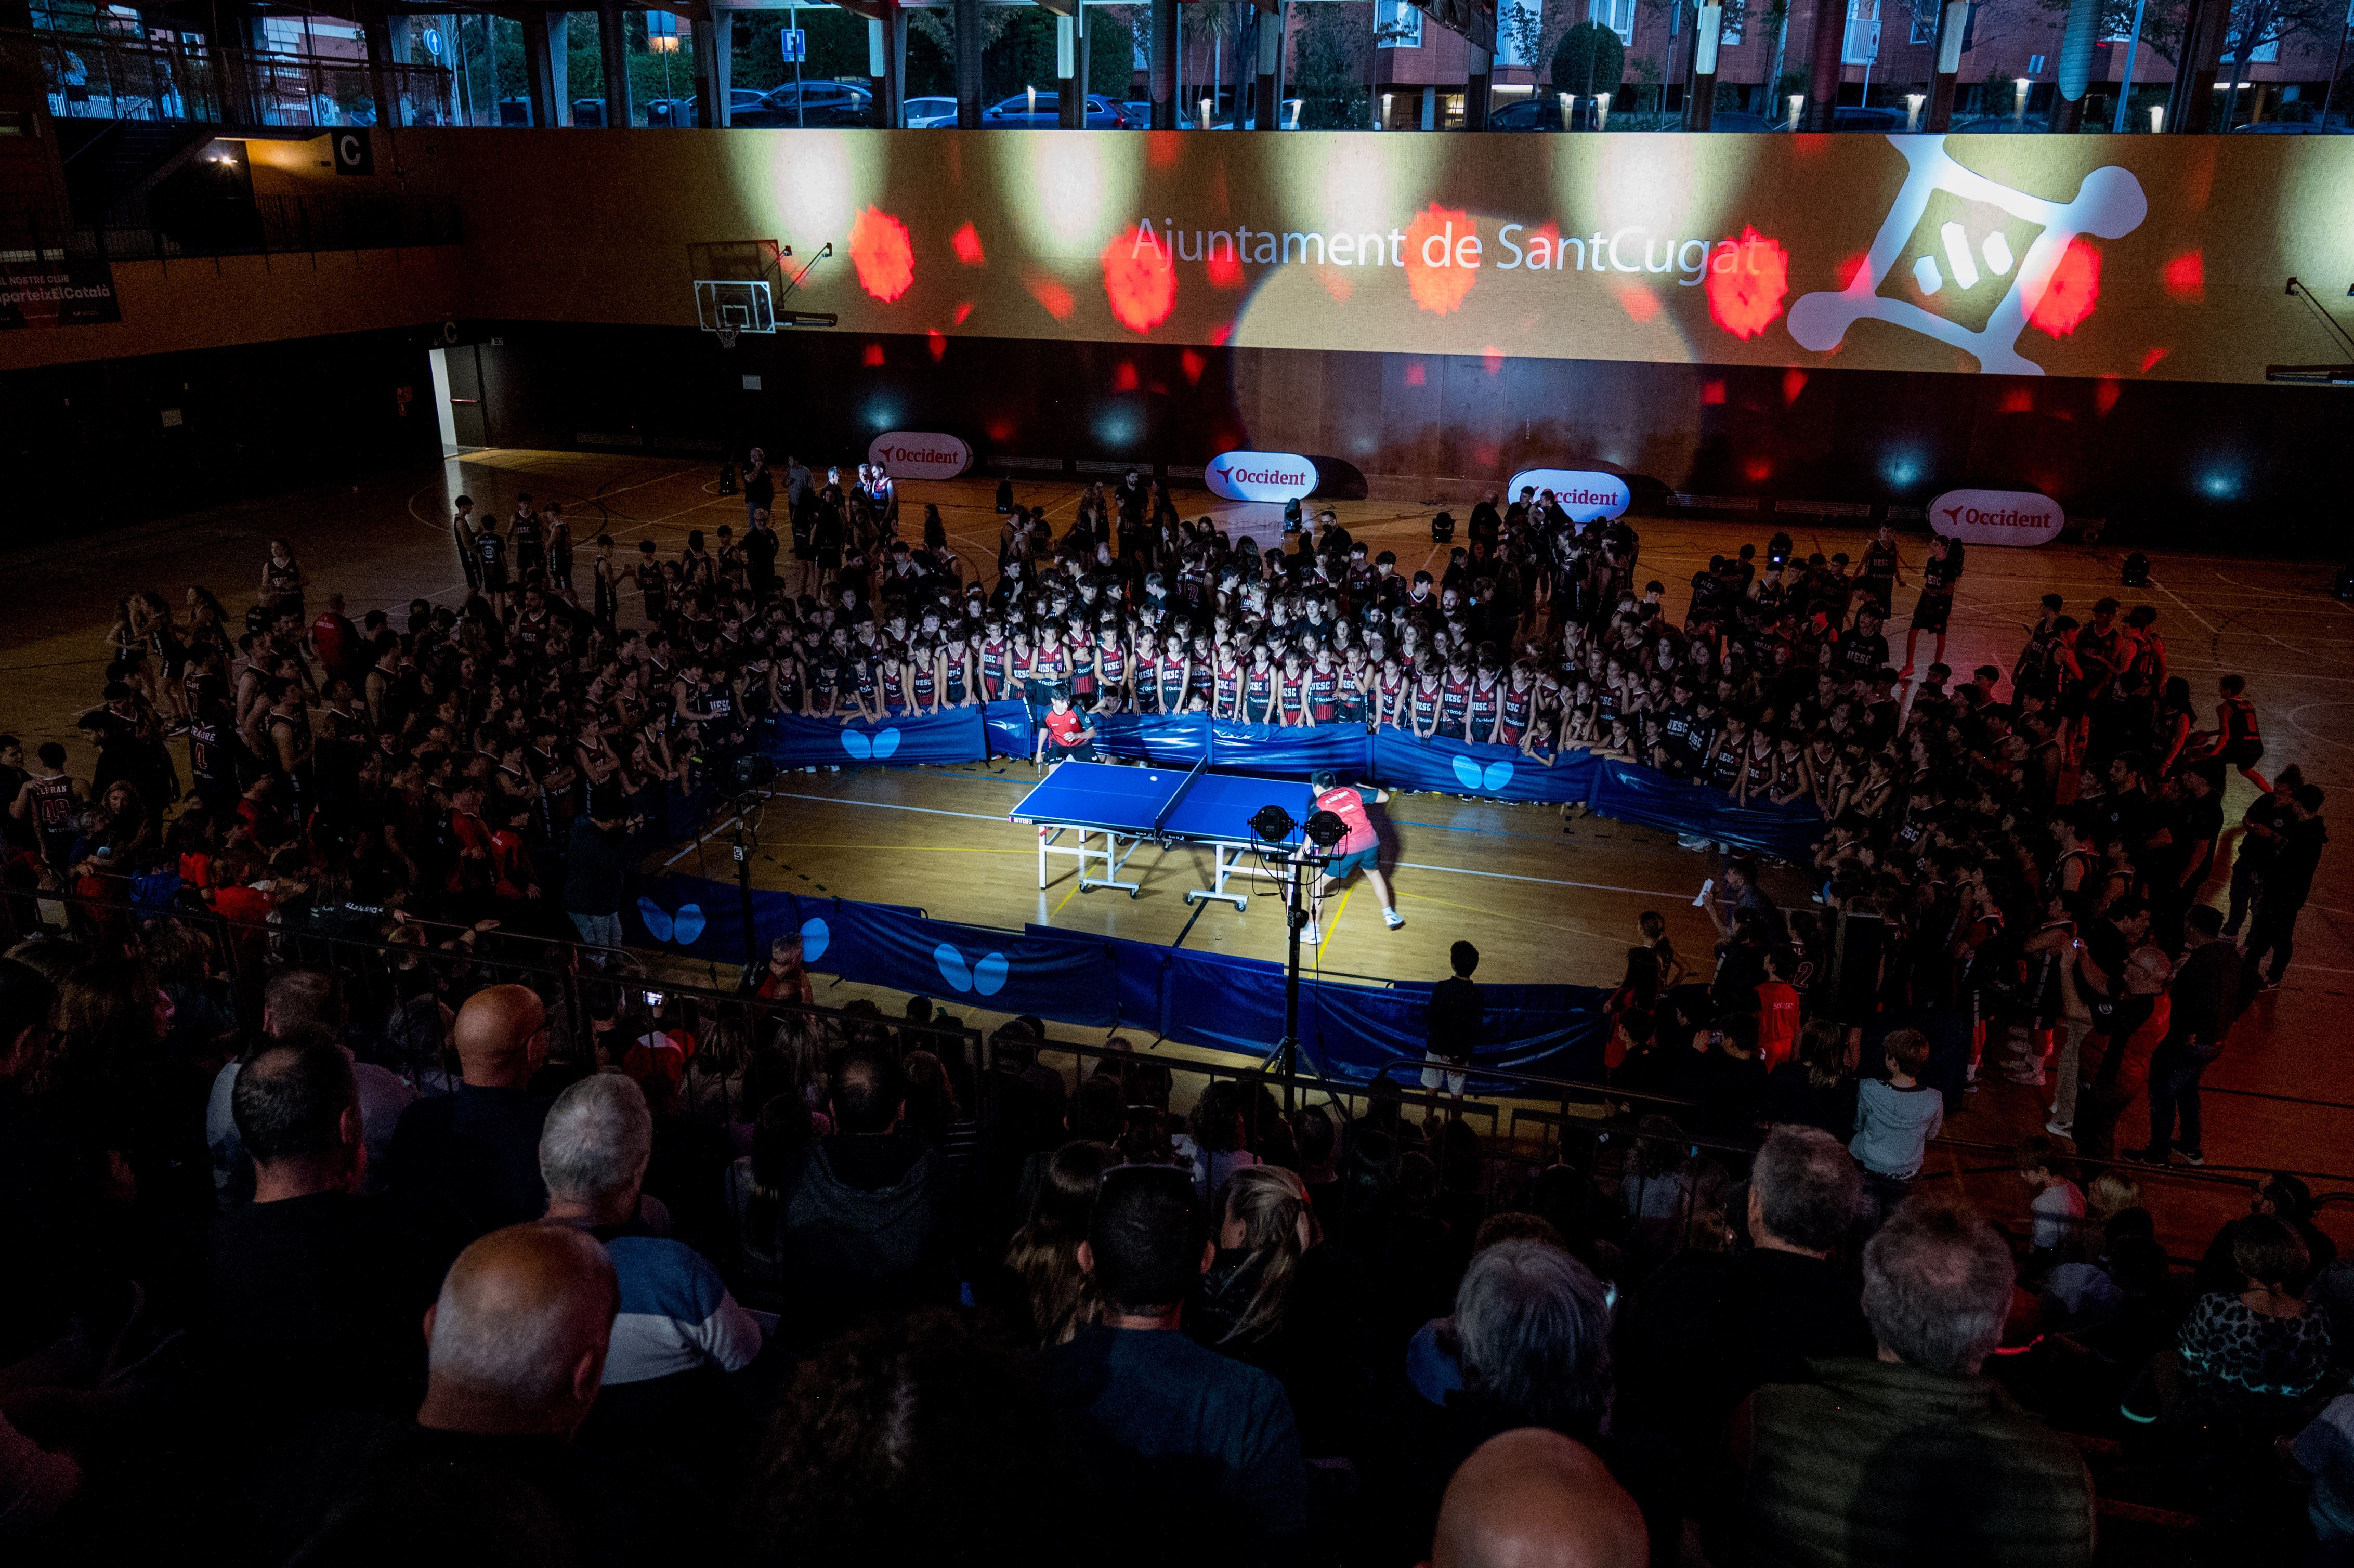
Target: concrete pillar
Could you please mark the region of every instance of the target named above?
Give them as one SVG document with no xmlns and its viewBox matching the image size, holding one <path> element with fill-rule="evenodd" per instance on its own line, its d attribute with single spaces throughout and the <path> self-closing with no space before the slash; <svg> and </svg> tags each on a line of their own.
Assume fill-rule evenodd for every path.
<svg viewBox="0 0 2354 1568">
<path fill-rule="evenodd" d="M 1463 129 L 1467 131 L 1484 131 L 1487 126 L 1492 76 L 1493 50 L 1474 45 L 1469 47 L 1465 93 L 1465 116 Z"/>
<path fill-rule="evenodd" d="M 1059 122 L 1064 128 L 1081 129 L 1085 128 L 1086 101 L 1091 87 L 1088 67 L 1089 38 L 1086 5 L 1074 3 L 1071 16 L 1057 17 L 1057 81 Z"/>
<path fill-rule="evenodd" d="M 1935 133 L 1945 133 L 1950 127 L 1960 61 L 1968 17 L 1968 0 L 1949 0 L 1941 12 L 1935 44 L 1935 76 L 1925 131 Z"/>
<path fill-rule="evenodd" d="M 955 79 L 958 101 L 958 126 L 961 129 L 981 129 L 983 89 L 982 24 L 981 0 L 953 0 L 952 19 L 955 42 Z"/>
<path fill-rule="evenodd" d="M 632 124 L 632 109 L 628 72 L 624 11 L 619 0 L 602 0 L 599 9 L 599 41 L 604 79 L 603 100 L 605 125 L 611 128 L 627 129 Z"/>
<path fill-rule="evenodd" d="M 1848 0 L 1816 0 L 1815 31 L 1811 41 L 1808 98 L 1802 128 L 1812 132 L 1832 131 L 1839 88 L 1842 72 L 1842 57 Z"/>
<path fill-rule="evenodd" d="M 689 39 L 692 49 L 698 125 L 707 127 L 721 126 L 727 96 L 725 58 L 714 45 L 715 35 L 723 35 L 732 29 L 732 14 L 715 6 L 706 13 L 706 19 L 680 18 L 681 36 Z"/>
<path fill-rule="evenodd" d="M 527 6 L 518 15 L 523 35 L 523 66 L 530 104 L 532 123 L 535 128 L 548 128 L 561 124 L 555 78 L 549 13 Z"/>
<path fill-rule="evenodd" d="M 1704 132 L 1712 128 L 1723 13 L 1721 5 L 1712 2 L 1700 5 L 1695 17 L 1691 75 L 1686 98 L 1684 122 L 1688 130 Z"/>
<path fill-rule="evenodd" d="M 1150 89 L 1152 130 L 1176 130 L 1178 109 L 1176 101 L 1179 58 L 1179 0 L 1151 0 L 1150 32 Z"/>
<path fill-rule="evenodd" d="M 1256 129 L 1265 132 L 1281 129 L 1281 90 L 1282 66 L 1288 11 L 1279 6 L 1271 14 L 1260 15 L 1257 24 L 1257 69 Z"/>
<path fill-rule="evenodd" d="M 894 0 L 884 0 L 882 16 L 868 18 L 870 75 L 877 128 L 893 129 L 902 126 L 905 92 L 905 60 L 907 20 L 903 7 Z"/>
</svg>

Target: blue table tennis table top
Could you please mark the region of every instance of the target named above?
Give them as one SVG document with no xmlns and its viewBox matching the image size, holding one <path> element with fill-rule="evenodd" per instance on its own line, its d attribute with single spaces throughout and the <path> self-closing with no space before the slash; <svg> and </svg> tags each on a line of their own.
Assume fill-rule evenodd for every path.
<svg viewBox="0 0 2354 1568">
<path fill-rule="evenodd" d="M 1209 771 L 1125 767 L 1105 762 L 1061 762 L 1008 813 L 1017 822 L 1087 829 L 1135 836 L 1258 842 L 1248 824 L 1251 817 L 1268 804 L 1279 805 L 1298 824 L 1314 810 L 1314 789 L 1304 781 Z M 1298 844 L 1301 837 L 1296 827 L 1284 842 Z"/>
</svg>

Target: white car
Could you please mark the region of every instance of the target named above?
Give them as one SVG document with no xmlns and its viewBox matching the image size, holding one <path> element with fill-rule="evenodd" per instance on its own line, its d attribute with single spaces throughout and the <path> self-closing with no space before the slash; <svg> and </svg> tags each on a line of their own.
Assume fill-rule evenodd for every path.
<svg viewBox="0 0 2354 1568">
<path fill-rule="evenodd" d="M 957 100 L 951 96 L 927 96 L 906 99 L 903 105 L 903 125 L 910 130 L 942 127 L 954 128 L 957 118 Z"/>
</svg>

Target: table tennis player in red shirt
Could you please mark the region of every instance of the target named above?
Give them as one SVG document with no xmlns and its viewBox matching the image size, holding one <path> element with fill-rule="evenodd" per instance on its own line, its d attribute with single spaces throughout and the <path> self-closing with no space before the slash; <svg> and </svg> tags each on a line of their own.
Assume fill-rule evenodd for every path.
<svg viewBox="0 0 2354 1568">
<path fill-rule="evenodd" d="M 1309 925 L 1302 934 L 1302 940 L 1312 946 L 1321 944 L 1320 907 L 1330 890 L 1361 870 L 1381 903 L 1384 922 L 1393 931 L 1405 923 L 1395 908 L 1390 883 L 1379 868 L 1379 838 L 1366 813 L 1366 800 L 1355 787 L 1340 784 L 1337 774 L 1326 769 L 1312 776 L 1310 784 L 1316 792 L 1315 805 L 1318 810 L 1330 810 L 1341 820 L 1348 831 L 1331 852 L 1332 858 L 1324 865 L 1313 891 Z M 1374 791 L 1374 804 L 1388 800 L 1387 791 Z"/>
<path fill-rule="evenodd" d="M 1034 765 L 1043 768 L 1050 758 L 1055 761 L 1067 760 L 1092 761 L 1095 757 L 1093 744 L 1097 732 L 1086 716 L 1074 709 L 1068 686 L 1057 685 L 1052 690 L 1049 711 L 1040 716 Z"/>
</svg>

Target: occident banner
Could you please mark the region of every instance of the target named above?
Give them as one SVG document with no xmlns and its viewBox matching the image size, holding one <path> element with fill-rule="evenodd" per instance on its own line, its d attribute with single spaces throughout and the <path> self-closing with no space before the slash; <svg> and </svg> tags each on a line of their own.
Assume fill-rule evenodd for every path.
<svg viewBox="0 0 2354 1568">
<path fill-rule="evenodd" d="M 661 236 L 688 233 L 767 236 L 813 260 L 794 291 L 795 308 L 834 313 L 849 332 L 1483 355 L 1498 370 L 1511 356 L 2259 382 L 2268 363 L 2309 363 L 2327 352 L 2303 302 L 2282 293 L 2283 277 L 2335 277 L 2354 247 L 2354 139 L 2333 137 L 1284 133 L 758 130 L 646 139 L 536 138 L 487 131 L 443 134 L 447 180 L 466 211 L 472 314 L 610 322 L 689 325 L 693 301 Z M 576 193 L 619 184 L 632 193 L 627 236 Z"/>
<path fill-rule="evenodd" d="M 889 431 L 870 441 L 867 461 L 881 465 L 893 479 L 941 480 L 957 477 L 970 466 L 972 453 L 968 444 L 956 436 L 937 432 Z"/>
<path fill-rule="evenodd" d="M 2060 503 L 2038 493 L 1967 489 L 1942 493 L 1928 505 L 1929 519 L 1935 533 L 1970 545 L 2032 546 L 2049 543 L 2062 532 L 2066 517 Z"/>
<path fill-rule="evenodd" d="M 1219 454 L 1204 469 L 1204 482 L 1213 493 L 1224 498 L 1241 502 L 1280 503 L 1311 494 L 1320 477 L 1316 465 L 1307 458 L 1294 454 L 1249 451 L 1229 451 Z"/>
<path fill-rule="evenodd" d="M 1626 479 L 1606 471 L 1547 468 L 1528 470 L 1513 474 L 1505 492 L 1506 502 L 1519 499 L 1524 490 L 1551 491 L 1564 512 L 1575 521 L 1586 522 L 1620 516 L 1631 503 L 1631 490 Z"/>
</svg>

